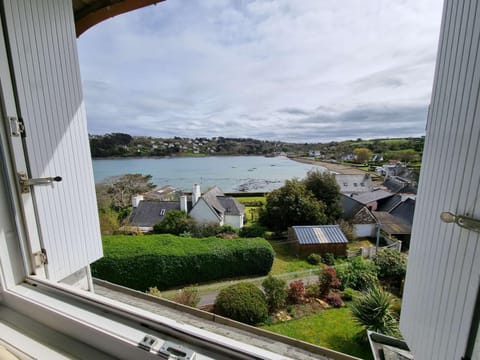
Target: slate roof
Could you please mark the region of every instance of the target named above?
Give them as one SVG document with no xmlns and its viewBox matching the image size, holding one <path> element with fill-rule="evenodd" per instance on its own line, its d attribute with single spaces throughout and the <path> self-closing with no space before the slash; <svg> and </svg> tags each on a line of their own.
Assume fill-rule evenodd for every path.
<svg viewBox="0 0 480 360">
<path fill-rule="evenodd" d="M 389 212 L 394 208 L 399 205 L 402 201 L 402 196 L 400 195 L 395 195 L 391 197 L 386 199 L 379 205 L 378 204 L 377 211 L 385 211 Z"/>
<path fill-rule="evenodd" d="M 391 214 L 402 220 L 407 224 L 411 225 L 413 224 L 413 220 L 415 208 L 415 200 L 408 198 L 403 202 L 399 204 L 390 211 L 390 215 Z"/>
<path fill-rule="evenodd" d="M 397 176 L 392 176 L 385 179 L 385 180 L 382 185 L 384 186 L 390 191 L 394 193 L 415 193 L 415 195 L 417 191 L 416 187 L 413 186 L 410 181 Z"/>
<path fill-rule="evenodd" d="M 340 201 L 343 211 L 342 218 L 346 220 L 349 220 L 353 218 L 355 214 L 359 212 L 363 207 L 364 205 L 347 195 L 343 194 L 341 194 Z"/>
<path fill-rule="evenodd" d="M 163 220 L 166 213 L 171 210 L 180 210 L 180 201 L 146 201 L 144 200 L 139 203 L 138 207 L 134 208 L 130 217 L 130 221 L 132 225 L 142 227 L 152 227 Z"/>
<path fill-rule="evenodd" d="M 221 189 L 216 186 L 203 194 L 202 197 L 207 203 L 211 207 L 220 214 L 221 213 L 228 215 L 241 215 L 245 212 L 245 208 L 243 204 L 242 204 L 232 197 L 226 196 Z"/>
<path fill-rule="evenodd" d="M 397 234 L 401 235 L 402 234 L 411 234 L 411 225 L 404 223 L 403 220 L 387 212 L 382 212 L 374 211 L 372 213 L 377 220 L 380 225 L 381 229 L 388 233 L 393 235 Z"/>
<path fill-rule="evenodd" d="M 298 243 L 302 245 L 323 244 L 337 244 L 348 243 L 348 241 L 338 225 L 320 225 L 318 226 L 293 226 L 292 228 L 296 236 Z"/>
<path fill-rule="evenodd" d="M 371 202 L 381 200 L 396 195 L 392 193 L 387 191 L 381 190 L 374 190 L 374 191 L 362 193 L 360 194 L 354 194 L 353 197 L 356 200 L 365 205 Z"/>
<path fill-rule="evenodd" d="M 371 178 L 369 174 L 335 174 L 335 178 L 340 188 L 340 192 L 345 193 L 358 193 L 365 192 L 373 190 L 373 184 Z"/>
</svg>

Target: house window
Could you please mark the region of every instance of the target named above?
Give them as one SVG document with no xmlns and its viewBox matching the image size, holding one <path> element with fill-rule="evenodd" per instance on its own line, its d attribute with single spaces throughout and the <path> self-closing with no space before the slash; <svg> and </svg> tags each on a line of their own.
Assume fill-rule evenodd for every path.
<svg viewBox="0 0 480 360">
<path fill-rule="evenodd" d="M 360 186 L 363 187 L 365 186 L 365 183 L 361 182 L 363 183 L 360 183 Z"/>
<path fill-rule="evenodd" d="M 358 183 L 353 183 L 354 187 L 357 187 L 358 185 Z"/>
<path fill-rule="evenodd" d="M 349 183 L 345 182 L 344 181 L 343 186 L 347 187 L 345 186 L 348 186 L 348 184 Z"/>
</svg>

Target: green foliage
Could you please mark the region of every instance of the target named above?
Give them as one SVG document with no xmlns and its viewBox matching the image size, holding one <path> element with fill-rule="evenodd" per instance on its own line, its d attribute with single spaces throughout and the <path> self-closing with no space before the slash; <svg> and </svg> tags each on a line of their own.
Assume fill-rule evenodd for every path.
<svg viewBox="0 0 480 360">
<path fill-rule="evenodd" d="M 172 235 L 147 235 L 142 237 L 134 236 L 104 236 L 103 241 L 104 257 L 92 265 L 92 273 L 96 277 L 131 288 L 143 291 L 154 286 L 162 290 L 176 286 L 210 281 L 232 277 L 258 275 L 266 275 L 270 271 L 274 257 L 273 249 L 267 241 L 259 238 L 251 239 L 240 238 L 236 239 L 205 238 L 201 239 L 177 237 Z"/>
<path fill-rule="evenodd" d="M 400 282 L 405 276 L 407 263 L 406 256 L 400 252 L 393 249 L 380 249 L 374 261 L 378 268 L 378 274 L 379 278 L 396 280 Z"/>
<path fill-rule="evenodd" d="M 118 218 L 118 213 L 110 209 L 99 210 L 99 217 L 101 234 L 107 235 L 111 235 L 113 234 L 119 229 L 120 225 Z"/>
<path fill-rule="evenodd" d="M 330 253 L 326 253 L 322 255 L 322 263 L 329 266 L 333 266 L 335 263 L 335 258 L 334 254 Z"/>
<path fill-rule="evenodd" d="M 340 187 L 335 179 L 335 175 L 331 174 L 328 172 L 321 172 L 318 170 L 312 170 L 308 172 L 306 178 L 302 180 L 307 190 L 311 191 L 314 195 L 316 199 L 322 202 L 326 205 L 325 213 L 329 221 L 332 222 L 339 218 L 342 214 L 343 210 L 339 202 L 340 198 Z"/>
<path fill-rule="evenodd" d="M 197 289 L 193 287 L 186 287 L 186 288 L 179 290 L 174 297 L 173 300 L 174 301 L 181 304 L 192 307 L 196 307 L 198 304 L 200 300 L 200 296 Z"/>
<path fill-rule="evenodd" d="M 283 279 L 276 278 L 270 275 L 262 282 L 262 286 L 264 290 L 266 299 L 270 312 L 274 312 L 284 307 L 286 303 L 287 293 L 286 283 Z"/>
<path fill-rule="evenodd" d="M 318 201 L 310 191 L 308 191 L 303 183 L 295 179 L 286 181 L 284 186 L 269 193 L 266 198 L 267 203 L 260 216 L 260 222 L 272 230 L 278 232 L 286 230 L 289 226 L 298 225 L 311 225 L 326 224 L 328 220 L 325 213 L 326 207 L 322 202 Z"/>
<path fill-rule="evenodd" d="M 362 256 L 350 258 L 345 262 L 336 266 L 337 275 L 340 280 L 342 285 L 344 288 L 349 287 L 353 289 L 362 291 L 378 284 L 377 271 L 376 265 L 370 260 L 365 260 Z"/>
<path fill-rule="evenodd" d="M 189 230 L 191 222 L 189 216 L 184 211 L 176 210 L 169 210 L 165 215 L 162 221 L 154 225 L 153 232 L 159 234 L 168 234 L 179 235 Z"/>
<path fill-rule="evenodd" d="M 215 301 L 215 313 L 222 315 L 241 322 L 254 325 L 266 321 L 268 314 L 268 309 L 265 297 L 261 290 L 253 284 L 248 282 L 243 282 L 228 287 L 221 290 Z"/>
<path fill-rule="evenodd" d="M 395 336 L 399 336 L 398 323 L 391 307 L 391 296 L 379 287 L 372 287 L 356 300 L 351 305 L 350 309 L 355 320 L 361 325 L 365 326 L 366 329 L 388 335 Z"/>
<path fill-rule="evenodd" d="M 159 291 L 157 287 L 149 287 L 147 291 L 146 292 L 147 294 L 158 297 L 162 297 L 160 290 Z"/>
<path fill-rule="evenodd" d="M 345 288 L 342 293 L 342 296 L 343 300 L 348 301 L 350 301 L 356 298 L 359 294 L 359 292 L 351 288 Z"/>
<path fill-rule="evenodd" d="M 341 219 L 337 220 L 337 223 L 347 239 L 351 242 L 357 239 L 357 236 L 354 229 L 352 224 L 347 221 L 343 220 L 344 219 Z"/>
<path fill-rule="evenodd" d="M 332 289 L 337 289 L 341 285 L 340 281 L 337 276 L 334 268 L 330 267 L 322 266 L 319 276 L 319 290 L 318 294 L 321 298 L 325 298 L 329 294 Z"/>
<path fill-rule="evenodd" d="M 117 211 L 131 207 L 132 196 L 150 191 L 156 186 L 151 182 L 152 176 L 150 175 L 136 174 L 125 174 L 125 175 L 109 177 L 103 183 L 96 186 L 97 202 L 99 208 L 103 208 L 107 207 Z"/>
<path fill-rule="evenodd" d="M 353 153 L 356 155 L 357 159 L 356 159 L 358 163 L 362 163 L 366 162 L 372 158 L 372 152 L 370 149 L 366 148 L 357 148 L 353 150 Z"/>
<path fill-rule="evenodd" d="M 322 261 L 322 256 L 318 254 L 314 253 L 313 253 L 309 255 L 308 255 L 307 259 L 306 259 L 308 263 L 312 264 L 313 265 L 317 265 L 321 263 Z"/>
<path fill-rule="evenodd" d="M 248 226 L 245 226 L 240 229 L 239 235 L 242 237 L 264 237 L 265 232 L 266 228 L 260 225 L 256 224 Z"/>
</svg>

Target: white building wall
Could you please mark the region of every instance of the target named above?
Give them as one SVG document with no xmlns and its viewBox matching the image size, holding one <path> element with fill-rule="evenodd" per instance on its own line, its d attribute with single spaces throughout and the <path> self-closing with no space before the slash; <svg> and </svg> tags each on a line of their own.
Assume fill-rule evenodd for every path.
<svg viewBox="0 0 480 360">
<path fill-rule="evenodd" d="M 208 205 L 203 198 L 200 198 L 190 212 L 189 215 L 199 223 L 216 223 L 223 226 L 223 221 L 219 220 L 219 219 L 213 211 Z"/>
<path fill-rule="evenodd" d="M 243 227 L 243 215 L 225 215 L 225 219 L 224 221 L 225 225 L 229 225 L 233 227 L 234 228 L 239 229 Z"/>
<path fill-rule="evenodd" d="M 480 233 L 440 221 L 440 214 L 445 211 L 480 219 L 480 76 L 480 4 L 474 0 L 446 0 L 444 11 L 431 104 L 428 117 L 426 139 L 413 227 L 401 319 L 401 330 L 416 359 L 433 359 L 460 360 L 465 356 L 479 284 L 480 268 Z"/>
<path fill-rule="evenodd" d="M 374 237 L 375 235 L 376 229 L 376 225 L 374 224 L 354 224 L 353 226 L 355 233 L 357 237 Z"/>
<path fill-rule="evenodd" d="M 102 256 L 102 250 L 92 168 L 86 123 L 86 118 L 81 85 L 71 2 L 54 0 L 26 0 L 22 1 L 4 0 L 5 17 L 12 60 L 12 70 L 18 97 L 18 110 L 25 123 L 27 136 L 25 141 L 32 178 L 60 176 L 64 179 L 53 186 L 36 186 L 32 189 L 42 246 L 47 250 L 49 263 L 47 267 L 49 279 L 58 281 L 76 272 Z"/>
</svg>

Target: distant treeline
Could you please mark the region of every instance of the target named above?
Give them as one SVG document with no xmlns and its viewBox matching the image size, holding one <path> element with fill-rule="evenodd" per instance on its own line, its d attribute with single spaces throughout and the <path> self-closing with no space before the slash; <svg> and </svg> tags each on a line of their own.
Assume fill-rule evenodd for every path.
<svg viewBox="0 0 480 360">
<path fill-rule="evenodd" d="M 90 135 L 90 144 L 92 157 L 96 158 L 109 157 L 143 157 L 176 156 L 237 155 L 270 155 L 287 154 L 293 156 L 304 156 L 313 155 L 326 159 L 341 159 L 353 153 L 356 148 L 367 148 L 374 154 L 384 157 L 392 157 L 397 152 L 404 153 L 405 151 L 421 155 L 424 143 L 424 137 L 414 138 L 382 139 L 365 140 L 359 139 L 349 141 L 320 143 L 291 143 L 276 141 L 268 141 L 249 138 L 227 138 L 223 137 L 203 138 L 183 138 L 179 137 L 169 138 L 159 138 L 140 136 L 133 136 L 122 133 L 113 133 L 102 135 Z"/>
</svg>

